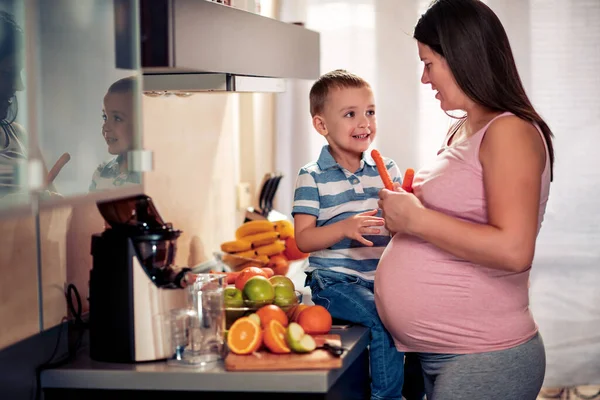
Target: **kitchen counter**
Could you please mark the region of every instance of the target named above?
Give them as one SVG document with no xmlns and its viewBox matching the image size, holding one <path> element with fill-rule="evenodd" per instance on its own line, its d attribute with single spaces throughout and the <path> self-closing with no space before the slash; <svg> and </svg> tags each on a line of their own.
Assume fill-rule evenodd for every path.
<svg viewBox="0 0 600 400">
<path fill-rule="evenodd" d="M 261 400 L 283 396 L 287 399 L 294 399 L 294 394 L 303 399 L 336 399 L 365 398 L 369 383 L 367 350 L 369 334 L 365 327 L 353 326 L 345 330 L 332 330 L 332 333 L 340 334 L 343 346 L 349 350 L 342 356 L 343 364 L 340 369 L 326 370 L 250 372 L 233 372 L 225 371 L 222 360 L 212 370 L 204 371 L 191 368 L 168 366 L 165 361 L 134 364 L 123 364 L 98 362 L 90 359 L 88 348 L 81 349 L 75 360 L 59 368 L 43 371 L 41 375 L 41 386 L 44 391 L 46 400 L 76 398 L 84 398 L 88 400 L 110 396 L 111 400 L 119 398 L 119 394 L 128 399 L 139 398 L 147 399 L 150 394 L 178 394 L 178 399 L 194 394 L 195 399 L 201 391 L 203 400 L 209 395 L 220 398 L 226 393 L 253 392 L 257 395 L 261 393 Z"/>
</svg>

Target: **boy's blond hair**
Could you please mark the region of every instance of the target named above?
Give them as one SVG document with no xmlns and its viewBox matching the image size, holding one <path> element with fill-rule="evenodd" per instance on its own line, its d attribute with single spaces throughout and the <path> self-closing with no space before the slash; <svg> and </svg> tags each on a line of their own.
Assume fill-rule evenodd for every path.
<svg viewBox="0 0 600 400">
<path fill-rule="evenodd" d="M 329 91 L 333 89 L 370 87 L 367 81 L 360 77 L 343 69 L 337 69 L 321 76 L 313 85 L 310 91 L 309 100 L 310 98 L 310 112 L 312 117 L 323 112 Z"/>
</svg>

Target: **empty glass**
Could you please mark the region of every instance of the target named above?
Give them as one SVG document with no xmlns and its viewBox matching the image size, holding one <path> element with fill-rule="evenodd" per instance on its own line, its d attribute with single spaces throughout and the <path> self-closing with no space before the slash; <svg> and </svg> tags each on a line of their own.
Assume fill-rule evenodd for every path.
<svg viewBox="0 0 600 400">
<path fill-rule="evenodd" d="M 173 357 L 168 364 L 208 368 L 214 366 L 214 362 L 222 359 L 224 348 L 225 312 L 224 303 L 224 290 L 226 286 L 226 280 L 223 275 L 213 274 L 198 274 L 195 282 L 188 287 L 189 301 L 189 308 L 179 309 L 171 311 L 171 344 Z"/>
</svg>

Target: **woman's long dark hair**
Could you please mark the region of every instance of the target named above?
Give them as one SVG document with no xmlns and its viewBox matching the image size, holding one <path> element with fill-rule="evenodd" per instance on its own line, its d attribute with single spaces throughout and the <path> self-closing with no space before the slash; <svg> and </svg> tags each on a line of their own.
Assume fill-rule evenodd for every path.
<svg viewBox="0 0 600 400">
<path fill-rule="evenodd" d="M 519 76 L 507 35 L 498 17 L 487 5 L 478 0 L 435 0 L 418 21 L 414 31 L 414 38 L 427 46 L 446 59 L 457 83 L 464 93 L 475 102 L 492 110 L 510 112 L 523 119 L 537 124 L 543 133 L 550 157 L 551 180 L 553 176 L 554 153 L 551 130 L 534 108 L 525 92 L 522 82 Z"/>
<path fill-rule="evenodd" d="M 0 60 L 10 56 L 19 55 L 22 50 L 23 38 L 23 30 L 16 22 L 13 16 L 9 13 L 5 11 L 0 11 Z M 4 121 L 10 124 L 16 119 L 18 112 L 18 106 L 17 97 L 14 96 L 6 117 Z"/>
</svg>

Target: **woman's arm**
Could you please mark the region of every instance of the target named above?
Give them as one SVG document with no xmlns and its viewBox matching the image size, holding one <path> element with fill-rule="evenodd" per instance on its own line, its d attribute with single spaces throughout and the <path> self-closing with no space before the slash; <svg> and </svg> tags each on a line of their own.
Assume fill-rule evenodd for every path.
<svg viewBox="0 0 600 400">
<path fill-rule="evenodd" d="M 419 204 L 406 213 L 406 220 L 405 232 L 417 236 L 458 257 L 479 264 L 498 269 L 519 272 L 529 269 L 533 258 L 538 228 L 538 213 L 540 197 L 541 177 L 545 164 L 545 146 L 541 137 L 534 126 L 516 117 L 503 117 L 493 122 L 488 129 L 481 145 L 480 156 L 487 202 L 488 225 L 466 222 L 423 207 Z M 414 197 L 411 201 L 413 207 L 418 200 Z M 403 192 L 402 196 L 412 196 Z M 385 210 L 388 217 L 390 211 Z"/>
</svg>

